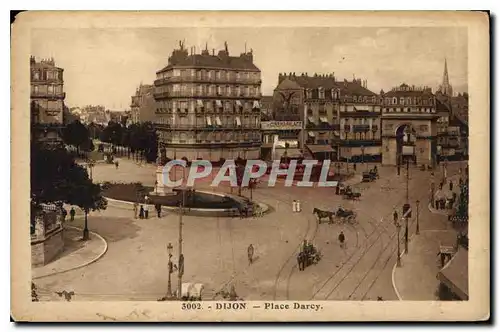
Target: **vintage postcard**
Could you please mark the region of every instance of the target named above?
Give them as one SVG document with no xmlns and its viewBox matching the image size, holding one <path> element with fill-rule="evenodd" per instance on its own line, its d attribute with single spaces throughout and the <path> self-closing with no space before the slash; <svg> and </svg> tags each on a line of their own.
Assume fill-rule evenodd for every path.
<svg viewBox="0 0 500 332">
<path fill-rule="evenodd" d="M 485 321 L 490 317 L 489 116 L 489 16 L 480 12 L 33 12 L 20 13 L 12 25 L 12 213 L 12 315 L 16 321 L 164 321 L 247 322 L 340 321 Z"/>
</svg>

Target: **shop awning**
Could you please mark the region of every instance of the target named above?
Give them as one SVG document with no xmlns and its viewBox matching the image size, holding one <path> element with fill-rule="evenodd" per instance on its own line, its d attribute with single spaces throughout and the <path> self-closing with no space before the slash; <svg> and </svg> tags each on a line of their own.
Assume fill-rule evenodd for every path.
<svg viewBox="0 0 500 332">
<path fill-rule="evenodd" d="M 311 131 L 309 131 L 308 134 L 310 137 L 315 137 L 315 133 Z"/>
<path fill-rule="evenodd" d="M 468 251 L 465 249 L 460 247 L 457 252 L 452 258 L 443 268 L 437 275 L 437 279 L 447 286 L 450 290 L 462 300 L 468 300 Z"/>
<path fill-rule="evenodd" d="M 221 121 L 219 115 L 218 117 L 217 115 L 215 120 L 217 121 L 215 121 L 217 126 L 222 126 Z"/>
<path fill-rule="evenodd" d="M 208 116 L 206 118 L 206 123 L 208 126 L 212 126 L 212 123 L 211 118 L 212 117 Z"/>
<path fill-rule="evenodd" d="M 328 121 L 326 117 L 320 117 L 320 121 L 324 123 L 328 123 Z"/>
<path fill-rule="evenodd" d="M 309 122 L 314 123 L 315 123 L 314 120 L 315 119 L 311 116 L 309 116 L 308 119 Z"/>
<path fill-rule="evenodd" d="M 358 105 L 354 107 L 355 111 L 370 111 L 370 110 L 369 106 Z"/>
<path fill-rule="evenodd" d="M 259 109 L 261 108 L 260 105 L 259 101 L 254 101 L 253 104 L 253 109 Z"/>
<path fill-rule="evenodd" d="M 200 107 L 204 107 L 202 100 L 197 100 L 197 106 Z"/>
<path fill-rule="evenodd" d="M 218 107 L 222 107 L 222 102 L 220 100 L 216 100 L 216 106 Z"/>
<path fill-rule="evenodd" d="M 308 149 L 309 149 L 311 153 L 327 153 L 336 151 L 329 145 L 325 144 L 318 144 L 314 145 L 310 144 L 311 145 L 306 145 Z"/>
<path fill-rule="evenodd" d="M 236 100 L 236 104 L 238 107 L 242 107 L 241 101 L 240 100 Z"/>
<path fill-rule="evenodd" d="M 237 126 L 241 126 L 241 122 L 240 117 L 236 116 L 238 117 L 235 117 L 235 121 Z"/>
</svg>

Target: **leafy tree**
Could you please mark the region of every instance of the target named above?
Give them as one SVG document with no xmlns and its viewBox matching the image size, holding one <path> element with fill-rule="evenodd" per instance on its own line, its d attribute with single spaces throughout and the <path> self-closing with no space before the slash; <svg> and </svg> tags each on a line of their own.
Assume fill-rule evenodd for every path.
<svg viewBox="0 0 500 332">
<path fill-rule="evenodd" d="M 38 143 L 32 143 L 31 150 L 31 196 L 32 212 L 36 212 L 41 203 L 65 203 L 79 206 L 85 213 L 85 222 L 84 239 L 88 239 L 87 216 L 88 212 L 96 210 L 105 209 L 107 203 L 101 192 L 101 187 L 91 181 L 85 168 L 75 163 L 74 159 L 68 153 L 65 149 L 46 149 Z"/>
<path fill-rule="evenodd" d="M 88 140 L 90 139 L 89 130 L 78 120 L 76 120 L 66 126 L 63 133 L 63 139 L 66 144 L 75 146 L 79 155 L 81 149 L 84 144 L 88 144 Z"/>
</svg>

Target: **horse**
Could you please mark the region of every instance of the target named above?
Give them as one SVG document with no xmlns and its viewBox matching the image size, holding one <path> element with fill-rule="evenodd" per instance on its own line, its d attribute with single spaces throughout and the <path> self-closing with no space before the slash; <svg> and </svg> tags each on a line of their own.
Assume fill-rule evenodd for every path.
<svg viewBox="0 0 500 332">
<path fill-rule="evenodd" d="M 316 215 L 319 224 L 320 223 L 321 225 L 321 219 L 326 218 L 328 218 L 330 224 L 334 223 L 334 219 L 335 213 L 330 211 L 323 211 L 317 208 L 314 208 L 313 211 L 313 215 Z"/>
</svg>

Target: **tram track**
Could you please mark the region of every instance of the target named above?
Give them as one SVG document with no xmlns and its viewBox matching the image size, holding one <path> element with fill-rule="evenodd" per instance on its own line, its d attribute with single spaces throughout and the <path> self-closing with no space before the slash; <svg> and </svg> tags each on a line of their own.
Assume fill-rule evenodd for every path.
<svg viewBox="0 0 500 332">
<path fill-rule="evenodd" d="M 384 233 L 380 232 L 376 226 L 375 226 L 373 230 L 366 238 L 367 243 L 362 253 L 361 248 L 353 252 L 342 265 L 342 266 L 338 269 L 332 274 L 323 283 L 316 291 L 311 298 L 312 300 L 317 298 L 318 294 L 322 293 L 326 293 L 323 299 L 327 300 L 328 298 L 340 285 L 351 273 L 353 270 L 365 256 L 384 234 L 388 235 L 387 231 L 384 226 Z M 361 252 L 361 254 L 357 260 L 353 263 L 351 267 L 339 281 L 331 287 L 327 287 L 331 289 L 330 291 L 322 292 L 327 286 L 345 267 L 349 265 L 354 258 L 354 256 Z M 401 198 L 396 205 L 397 206 L 402 204 L 406 200 Z M 378 235 L 373 242 L 369 241 L 376 232 Z M 373 192 L 368 198 L 379 193 Z M 371 224 L 371 220 L 367 222 Z M 381 249 L 383 248 L 381 243 Z"/>
</svg>

